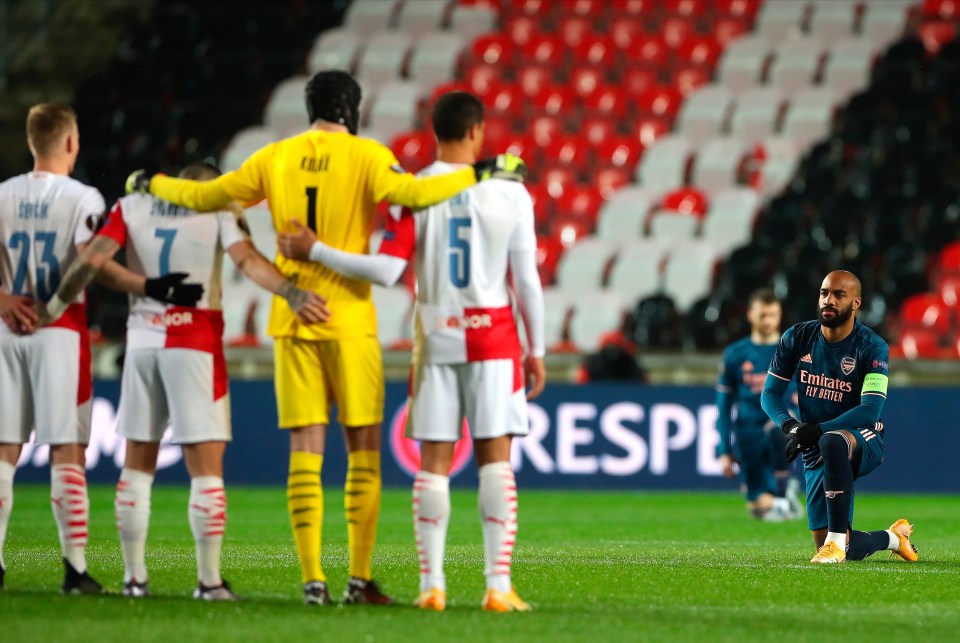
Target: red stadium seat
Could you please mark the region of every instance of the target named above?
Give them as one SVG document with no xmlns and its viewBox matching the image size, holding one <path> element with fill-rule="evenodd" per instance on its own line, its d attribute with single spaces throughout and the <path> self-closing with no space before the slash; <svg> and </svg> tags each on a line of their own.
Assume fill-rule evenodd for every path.
<svg viewBox="0 0 960 643">
<path fill-rule="evenodd" d="M 567 84 L 580 98 L 584 99 L 591 96 L 595 93 L 603 88 L 607 83 L 606 75 L 603 71 L 594 67 L 578 67 L 572 70 L 568 79 Z"/>
<path fill-rule="evenodd" d="M 502 142 L 514 135 L 513 120 L 506 118 L 486 116 L 484 120 L 484 142 L 495 149 L 499 149 Z"/>
<path fill-rule="evenodd" d="M 593 229 L 593 224 L 591 220 L 585 217 L 566 217 L 558 216 L 554 221 L 550 234 L 551 238 L 558 240 L 564 249 L 572 247 L 578 240 L 591 234 Z"/>
<path fill-rule="evenodd" d="M 540 33 L 542 19 L 527 15 L 521 15 L 512 17 L 508 20 L 503 31 L 506 35 L 508 39 L 517 45 L 523 46 L 529 43 L 534 37 Z"/>
<path fill-rule="evenodd" d="M 572 189 L 576 182 L 576 176 L 573 170 L 568 167 L 550 166 L 552 167 L 546 167 L 539 172 L 539 183 L 546 188 L 550 197 L 554 199 L 558 199 L 568 190 Z M 548 157 L 547 162 L 555 161 Z"/>
<path fill-rule="evenodd" d="M 671 191 L 663 197 L 661 205 L 662 210 L 672 211 L 681 214 L 702 217 L 706 214 L 708 206 L 707 199 L 703 192 L 693 187 L 683 187 Z"/>
<path fill-rule="evenodd" d="M 940 334 L 930 329 L 916 328 L 902 330 L 897 345 L 904 357 L 911 360 L 916 359 L 933 359 L 945 357 L 947 353 L 940 346 Z"/>
<path fill-rule="evenodd" d="M 566 47 L 573 48 L 578 46 L 587 37 L 593 33 L 593 20 L 586 16 L 566 16 L 560 19 L 555 30 L 557 34 Z"/>
<path fill-rule="evenodd" d="M 416 173 L 431 163 L 435 155 L 436 142 L 434 136 L 425 132 L 408 132 L 399 135 L 393 139 L 390 147 L 399 161 L 401 166 L 411 172 Z"/>
<path fill-rule="evenodd" d="M 587 167 L 591 161 L 592 155 L 588 142 L 578 135 L 556 137 L 544 150 L 545 159 L 551 164 L 569 166 L 574 172 L 578 172 Z"/>
<path fill-rule="evenodd" d="M 512 39 L 506 35 L 498 33 L 482 35 L 475 39 L 471 48 L 472 57 L 475 61 L 491 65 L 511 65 L 516 48 Z"/>
<path fill-rule="evenodd" d="M 937 278 L 936 285 L 936 291 L 945 304 L 952 309 L 954 323 L 960 322 L 960 272 L 942 274 Z"/>
<path fill-rule="evenodd" d="M 622 120 L 628 117 L 630 109 L 630 102 L 620 87 L 605 87 L 584 101 L 584 107 L 585 115 L 598 116 Z"/>
<path fill-rule="evenodd" d="M 528 112 L 550 115 L 569 115 L 570 112 L 577 103 L 577 96 L 569 87 L 563 86 L 554 86 L 547 88 L 536 95 L 530 97 Z"/>
<path fill-rule="evenodd" d="M 669 48 L 661 37 L 645 35 L 634 40 L 626 50 L 628 65 L 633 66 L 660 68 L 667 66 L 669 62 Z"/>
<path fill-rule="evenodd" d="M 636 18 L 642 16 L 646 16 L 654 12 L 660 0 L 613 0 L 612 9 L 615 14 L 630 16 Z"/>
<path fill-rule="evenodd" d="M 585 16 L 594 19 L 603 15 L 608 5 L 608 0 L 563 0 L 561 7 L 563 13 L 567 15 Z"/>
<path fill-rule="evenodd" d="M 925 328 L 944 335 L 950 330 L 951 324 L 950 316 L 947 307 L 939 294 L 921 293 L 909 297 L 903 302 L 900 312 L 900 320 L 904 328 Z"/>
<path fill-rule="evenodd" d="M 564 130 L 564 124 L 560 117 L 552 115 L 544 115 L 535 118 L 530 121 L 529 128 L 533 138 L 540 146 L 545 147 L 549 145 L 557 138 L 563 136 Z"/>
<path fill-rule="evenodd" d="M 747 21 L 743 19 L 734 17 L 728 17 L 717 20 L 713 23 L 712 32 L 712 37 L 720 46 L 724 48 L 732 41 L 746 33 L 749 29 Z"/>
<path fill-rule="evenodd" d="M 590 145 L 595 147 L 616 134 L 616 124 L 609 119 L 600 117 L 589 117 L 581 120 L 579 133 Z"/>
<path fill-rule="evenodd" d="M 501 3 L 503 7 L 513 15 L 522 15 L 536 17 L 540 17 L 548 13 L 552 6 L 554 0 L 503 0 Z"/>
<path fill-rule="evenodd" d="M 692 64 L 706 66 L 712 69 L 715 65 L 721 54 L 724 49 L 712 37 L 706 36 L 697 36 L 684 41 L 677 49 L 677 54 L 680 60 Z"/>
<path fill-rule="evenodd" d="M 924 0 L 923 7 L 923 13 L 925 17 L 929 18 L 945 20 L 953 20 L 960 19 L 960 2 L 957 0 Z"/>
<path fill-rule="evenodd" d="M 636 108 L 643 113 L 661 117 L 672 122 L 683 101 L 683 96 L 678 89 L 671 87 L 654 87 L 641 94 L 637 98 Z"/>
<path fill-rule="evenodd" d="M 664 20 L 661 25 L 660 34 L 667 46 L 674 50 L 678 49 L 695 36 L 695 30 L 693 22 L 690 19 L 682 17 L 671 17 Z"/>
<path fill-rule="evenodd" d="M 669 133 L 670 129 L 670 122 L 663 118 L 650 116 L 639 118 L 634 124 L 631 131 L 632 138 L 639 141 L 645 149 L 650 148 L 660 138 Z"/>
<path fill-rule="evenodd" d="M 611 69 L 620 66 L 622 51 L 618 47 L 614 39 L 607 36 L 588 35 L 573 50 L 575 62 L 579 64 L 587 64 L 606 69 Z"/>
<path fill-rule="evenodd" d="M 955 38 L 957 30 L 953 22 L 942 20 L 937 21 L 925 22 L 920 27 L 920 37 L 925 49 L 932 55 L 936 55 L 945 44 Z"/>
<path fill-rule="evenodd" d="M 520 68 L 516 73 L 516 82 L 525 96 L 530 97 L 540 94 L 552 88 L 555 84 L 552 70 L 546 66 L 538 65 L 532 65 Z"/>
<path fill-rule="evenodd" d="M 634 97 L 655 86 L 658 84 L 656 72 L 651 69 L 645 68 L 631 68 L 624 71 L 622 75 L 621 86 L 628 95 Z"/>
<path fill-rule="evenodd" d="M 546 229 L 549 223 L 554 216 L 555 210 L 555 201 L 549 194 L 546 187 L 540 184 L 526 184 L 527 189 L 533 203 L 535 220 L 538 229 Z"/>
<path fill-rule="evenodd" d="M 664 8 L 667 13 L 677 16 L 682 16 L 688 18 L 694 18 L 703 16 L 706 12 L 708 3 L 704 0 L 666 0 Z"/>
<path fill-rule="evenodd" d="M 507 117 L 515 117 L 518 112 L 522 109 L 525 99 L 520 88 L 514 85 L 501 85 L 496 87 L 485 96 L 483 100 L 485 106 L 489 114 Z"/>
<path fill-rule="evenodd" d="M 561 65 L 566 61 L 566 54 L 567 50 L 559 37 L 553 35 L 535 34 L 522 46 L 521 53 L 523 60 L 528 64 L 537 64 L 557 67 Z"/>
<path fill-rule="evenodd" d="M 751 22 L 756 15 L 762 0 L 716 0 L 715 10 L 718 15 L 723 15 L 749 19 Z"/>
<path fill-rule="evenodd" d="M 575 185 L 568 189 L 557 199 L 556 206 L 558 216 L 571 216 L 588 219 L 595 224 L 600 207 L 604 200 L 598 188 L 592 185 Z"/>
<path fill-rule="evenodd" d="M 543 286 L 549 285 L 553 283 L 556 272 L 557 266 L 565 248 L 558 235 L 554 236 L 540 235 L 537 241 L 537 264 Z"/>
<path fill-rule="evenodd" d="M 461 82 L 457 81 L 451 81 L 435 86 L 431 92 L 428 103 L 430 108 L 440 96 L 447 93 L 457 91 L 469 91 L 469 88 Z"/>
<path fill-rule="evenodd" d="M 645 30 L 643 22 L 634 16 L 622 16 L 614 18 L 610 21 L 607 33 L 617 47 L 624 50 L 628 49 L 635 40 L 642 38 Z"/>
<path fill-rule="evenodd" d="M 708 83 L 710 79 L 711 75 L 704 67 L 696 65 L 689 65 L 678 68 L 674 74 L 674 86 L 684 98 L 697 89 Z"/>
<path fill-rule="evenodd" d="M 949 244 L 943 248 L 940 254 L 938 262 L 938 267 L 940 271 L 950 273 L 960 273 L 960 240 Z"/>
<path fill-rule="evenodd" d="M 503 141 L 503 149 L 497 153 L 504 152 L 514 154 L 523 158 L 527 163 L 533 167 L 538 167 L 541 159 L 541 148 L 530 134 L 524 133 L 513 136 Z"/>
<path fill-rule="evenodd" d="M 609 138 L 599 144 L 594 151 L 594 157 L 596 165 L 619 167 L 632 171 L 639 161 L 644 149 L 638 140 L 632 137 L 622 136 L 613 138 Z"/>
<path fill-rule="evenodd" d="M 601 167 L 593 172 L 590 178 L 590 182 L 595 185 L 604 199 L 608 199 L 618 190 L 631 182 L 632 172 L 622 167 Z"/>
<path fill-rule="evenodd" d="M 503 85 L 503 68 L 497 65 L 481 64 L 475 64 L 467 69 L 463 83 L 467 90 L 477 95 L 484 103 L 488 102 L 488 96 L 497 88 Z"/>
</svg>

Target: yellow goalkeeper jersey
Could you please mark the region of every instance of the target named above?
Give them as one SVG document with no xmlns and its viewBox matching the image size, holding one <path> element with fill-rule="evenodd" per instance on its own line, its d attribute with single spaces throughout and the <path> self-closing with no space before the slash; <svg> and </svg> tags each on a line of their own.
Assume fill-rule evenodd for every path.
<svg viewBox="0 0 960 643">
<path fill-rule="evenodd" d="M 217 210 L 234 199 L 248 205 L 267 199 L 275 231 L 297 232 L 290 219 L 297 220 L 315 231 L 319 240 L 333 247 L 355 253 L 366 253 L 378 202 L 384 200 L 418 210 L 440 202 L 477 183 L 471 167 L 451 173 L 419 179 L 401 169 L 393 152 L 378 142 L 349 134 L 310 130 L 304 133 L 266 146 L 255 153 L 239 168 L 212 181 L 199 182 L 157 175 L 150 182 L 150 192 L 162 199 L 201 211 Z M 326 324 L 302 325 L 284 300 L 278 297 L 273 299 L 268 331 L 271 336 L 323 340 L 376 334 L 376 318 L 369 283 L 345 277 L 319 264 L 288 259 L 278 254 L 275 264 L 298 287 L 316 292 L 327 299 L 331 317 Z"/>
</svg>

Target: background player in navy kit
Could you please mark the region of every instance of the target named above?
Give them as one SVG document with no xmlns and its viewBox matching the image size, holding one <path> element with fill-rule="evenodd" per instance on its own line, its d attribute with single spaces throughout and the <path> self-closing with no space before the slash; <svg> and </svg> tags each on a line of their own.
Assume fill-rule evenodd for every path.
<svg viewBox="0 0 960 643">
<path fill-rule="evenodd" d="M 717 454 L 727 478 L 738 475 L 734 465 L 739 463 L 739 476 L 745 491 L 748 508 L 755 518 L 771 521 L 796 519 L 803 516 L 803 507 L 798 498 L 799 484 L 790 474 L 784 451 L 788 440 L 769 419 L 759 403 L 766 376 L 766 371 L 776 351 L 782 314 L 781 305 L 771 289 L 756 290 L 749 298 L 747 315 L 752 334 L 729 345 L 723 353 L 717 387 L 718 428 L 719 436 Z M 791 399 L 795 399 L 796 391 L 792 381 L 788 392 Z M 735 421 L 732 416 L 735 405 L 737 410 Z"/>
<path fill-rule="evenodd" d="M 887 530 L 868 532 L 852 531 L 854 480 L 871 472 L 882 462 L 884 450 L 884 428 L 880 418 L 887 391 L 888 377 L 888 346 L 880 337 L 857 320 L 854 313 L 862 306 L 859 278 L 846 271 L 834 271 L 826 276 L 819 292 L 818 319 L 794 325 L 784 333 L 770 367 L 761 399 L 763 408 L 790 439 L 786 452 L 790 461 L 802 453 L 806 477 L 808 521 L 818 550 L 811 563 L 840 563 L 847 559 L 860 560 L 877 551 L 889 549 L 906 561 L 917 561 L 916 549 L 909 540 L 913 527 L 906 519 L 899 519 Z M 800 422 L 789 416 L 782 394 L 796 372 L 798 385 Z"/>
</svg>

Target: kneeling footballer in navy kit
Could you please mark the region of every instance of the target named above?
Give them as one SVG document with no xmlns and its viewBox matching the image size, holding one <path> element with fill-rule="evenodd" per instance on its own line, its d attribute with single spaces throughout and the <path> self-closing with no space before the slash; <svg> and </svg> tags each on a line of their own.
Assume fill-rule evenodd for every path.
<svg viewBox="0 0 960 643">
<path fill-rule="evenodd" d="M 877 551 L 890 550 L 905 561 L 917 562 L 916 549 L 910 541 L 913 527 L 906 519 L 899 519 L 887 530 L 864 532 L 852 530 L 854 480 L 868 474 L 881 464 L 884 452 L 884 426 L 880 417 L 887 395 L 889 350 L 886 342 L 856 318 L 855 313 L 862 305 L 860 280 L 850 272 L 839 270 L 827 275 L 819 291 L 818 319 L 794 325 L 784 333 L 771 363 L 761 399 L 764 410 L 788 437 L 787 456 L 790 461 L 802 456 L 806 481 L 808 522 L 817 547 L 812 563 L 841 563 L 847 560 L 861 560 Z M 800 421 L 790 417 L 782 394 L 795 373 L 798 385 Z"/>
</svg>

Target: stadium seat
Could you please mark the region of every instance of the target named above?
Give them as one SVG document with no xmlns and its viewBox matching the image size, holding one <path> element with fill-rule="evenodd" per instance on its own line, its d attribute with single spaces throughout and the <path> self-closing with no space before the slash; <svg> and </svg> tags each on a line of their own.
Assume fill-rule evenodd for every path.
<svg viewBox="0 0 960 643">
<path fill-rule="evenodd" d="M 417 40 L 427 34 L 441 29 L 446 20 L 449 7 L 451 3 L 450 0 L 417 0 L 413 2 L 405 2 L 401 4 L 397 21 L 397 29 L 411 35 Z"/>
<path fill-rule="evenodd" d="M 531 198 L 533 205 L 535 222 L 538 231 L 547 229 L 549 222 L 554 218 L 554 210 L 555 202 L 544 185 L 527 183 L 525 186 Z"/>
<path fill-rule="evenodd" d="M 709 292 L 713 280 L 714 270 L 718 256 L 715 248 L 709 242 L 697 240 L 689 240 L 673 244 L 664 270 L 664 293 L 673 299 L 679 311 L 685 312 L 696 300 L 701 298 Z"/>
<path fill-rule="evenodd" d="M 552 115 L 543 115 L 532 119 L 529 123 L 529 130 L 537 144 L 542 147 L 547 147 L 555 140 L 564 136 L 564 122 L 560 117 Z"/>
<path fill-rule="evenodd" d="M 619 49 L 624 50 L 629 49 L 633 42 L 639 38 L 643 38 L 644 28 L 643 22 L 632 16 L 615 16 L 610 22 L 607 28 L 607 33 Z"/>
<path fill-rule="evenodd" d="M 542 21 L 530 15 L 515 15 L 508 19 L 502 32 L 517 46 L 521 47 L 529 43 L 534 36 L 540 33 L 540 30 Z"/>
<path fill-rule="evenodd" d="M 694 238 L 700 226 L 700 217 L 690 214 L 681 214 L 674 211 L 659 209 L 650 214 L 649 239 L 669 246 L 675 243 L 690 240 Z"/>
<path fill-rule="evenodd" d="M 470 6 L 456 5 L 450 15 L 449 26 L 451 31 L 456 34 L 465 42 L 469 42 L 482 35 L 496 31 L 498 16 L 496 10 L 490 6 Z"/>
<path fill-rule="evenodd" d="M 565 249 L 560 239 L 552 237 L 548 235 L 539 235 L 537 241 L 537 265 L 542 284 L 548 286 L 554 282 L 557 265 Z"/>
<path fill-rule="evenodd" d="M 625 50 L 627 65 L 654 68 L 664 68 L 669 64 L 670 56 L 670 49 L 661 37 L 648 34 L 641 34 L 634 39 Z"/>
<path fill-rule="evenodd" d="M 629 117 L 631 102 L 620 87 L 607 87 L 599 90 L 583 101 L 583 112 L 585 116 L 605 117 L 621 122 Z"/>
<path fill-rule="evenodd" d="M 900 310 L 900 321 L 904 328 L 922 328 L 931 330 L 943 336 L 951 330 L 952 322 L 950 318 L 949 310 L 939 294 L 926 293 L 909 296 L 903 303 Z"/>
<path fill-rule="evenodd" d="M 592 231 L 593 227 L 588 219 L 579 219 L 575 217 L 557 217 L 554 221 L 550 231 L 550 235 L 561 243 L 564 248 L 570 248 L 576 244 L 578 240 L 589 238 Z"/>
<path fill-rule="evenodd" d="M 812 88 L 797 93 L 793 98 L 787 110 L 782 130 L 783 136 L 792 138 L 801 150 L 828 133 L 834 116 L 836 105 L 836 97 L 830 89 Z"/>
<path fill-rule="evenodd" d="M 735 17 L 725 17 L 717 20 L 713 23 L 711 31 L 711 37 L 723 48 L 740 38 L 749 30 L 749 25 L 744 19 Z"/>
<path fill-rule="evenodd" d="M 279 136 L 269 127 L 253 126 L 242 130 L 236 133 L 224 149 L 220 162 L 220 168 L 225 172 L 236 170 L 248 158 L 259 149 L 277 140 Z M 306 118 L 301 119 L 302 129 L 306 129 Z"/>
<path fill-rule="evenodd" d="M 872 41 L 861 38 L 850 38 L 833 43 L 824 68 L 823 86 L 833 91 L 836 96 L 844 98 L 861 89 L 869 83 L 871 70 L 876 52 L 876 46 Z"/>
<path fill-rule="evenodd" d="M 556 287 L 544 288 L 544 334 L 546 347 L 550 350 L 565 339 L 572 297 L 570 293 Z"/>
<path fill-rule="evenodd" d="M 541 149 L 531 134 L 515 134 L 501 141 L 502 148 L 495 153 L 509 153 L 517 155 L 524 159 L 528 164 L 535 168 L 539 168 L 541 164 Z M 541 175 L 544 173 L 540 170 Z"/>
<path fill-rule="evenodd" d="M 772 47 L 770 43 L 762 37 L 753 35 L 741 38 L 733 42 L 725 49 L 718 66 L 717 83 L 727 87 L 732 93 L 737 94 L 751 86 L 762 82 L 768 63 Z"/>
<path fill-rule="evenodd" d="M 555 165 L 569 166 L 576 174 L 585 170 L 593 160 L 593 154 L 588 142 L 578 135 L 568 135 L 558 136 L 543 149 L 545 162 Z"/>
<path fill-rule="evenodd" d="M 516 135 L 513 125 L 513 121 L 500 117 L 486 116 L 484 130 L 484 149 L 491 154 L 496 154 L 501 152 L 505 148 L 507 141 Z"/>
<path fill-rule="evenodd" d="M 768 198 L 780 192 L 793 177 L 799 164 L 801 146 L 795 141 L 788 137 L 771 137 L 759 144 L 762 151 L 763 158 L 758 174 L 758 184 L 753 186 L 758 189 L 764 198 Z"/>
<path fill-rule="evenodd" d="M 533 97 L 557 88 L 552 69 L 545 65 L 525 65 L 515 70 L 515 75 L 516 83 L 526 97 Z"/>
<path fill-rule="evenodd" d="M 787 97 L 792 96 L 802 89 L 810 86 L 818 76 L 824 60 L 824 45 L 819 41 L 809 38 L 803 38 L 788 43 L 777 48 L 776 54 L 769 72 L 769 84 L 778 89 Z"/>
<path fill-rule="evenodd" d="M 588 117 L 581 120 L 579 134 L 590 145 L 596 147 L 608 139 L 616 136 L 617 124 L 609 119 L 600 117 Z"/>
<path fill-rule="evenodd" d="M 612 5 L 612 10 L 614 15 L 636 19 L 648 16 L 655 11 L 659 0 L 613 0 Z"/>
<path fill-rule="evenodd" d="M 708 84 L 711 78 L 711 74 L 705 67 L 694 65 L 679 67 L 674 74 L 674 85 L 681 95 L 685 98 L 696 90 Z"/>
<path fill-rule="evenodd" d="M 680 49 L 688 42 L 695 37 L 695 26 L 694 21 L 682 16 L 674 15 L 664 19 L 661 23 L 659 33 L 668 47 L 675 51 Z"/>
<path fill-rule="evenodd" d="M 810 22 L 810 36 L 827 45 L 831 45 L 835 42 L 851 37 L 856 20 L 858 0 L 830 0 L 826 2 L 817 2 L 814 6 L 814 10 Z"/>
<path fill-rule="evenodd" d="M 754 144 L 770 136 L 776 130 L 783 112 L 785 103 L 785 97 L 780 90 L 774 87 L 756 87 L 744 91 L 737 99 L 730 124 L 731 135 L 739 138 L 749 144 Z"/>
<path fill-rule="evenodd" d="M 721 133 L 725 130 L 730 110 L 733 104 L 733 96 L 729 89 L 721 85 L 711 84 L 694 91 L 684 102 L 680 110 L 677 121 L 677 131 L 692 141 L 698 144 Z"/>
<path fill-rule="evenodd" d="M 356 61 L 363 45 L 363 39 L 358 37 L 357 33 L 345 28 L 336 28 L 324 31 L 317 38 L 307 58 L 307 72 L 312 75 L 321 70 L 328 69 L 341 69 L 353 73 Z"/>
<path fill-rule="evenodd" d="M 400 3 L 396 0 L 354 0 L 347 9 L 344 19 L 344 27 L 361 36 L 368 36 L 385 30 L 393 26 L 396 11 Z"/>
<path fill-rule="evenodd" d="M 460 36 L 450 33 L 430 33 L 421 35 L 416 43 L 409 62 L 408 71 L 409 78 L 417 82 L 423 89 L 428 90 L 437 85 L 451 80 L 454 76 L 464 44 Z"/>
<path fill-rule="evenodd" d="M 521 56 L 526 64 L 546 65 L 555 68 L 565 64 L 567 60 L 567 50 L 559 37 L 551 34 L 541 34 L 537 33 L 531 35 L 529 39 L 521 48 Z"/>
<path fill-rule="evenodd" d="M 662 269 L 664 260 L 668 253 L 669 247 L 655 240 L 647 239 L 625 241 L 610 273 L 608 290 L 618 293 L 626 302 L 634 302 L 659 292 L 662 287 Z"/>
<path fill-rule="evenodd" d="M 563 15 L 558 21 L 554 30 L 566 47 L 572 49 L 577 47 L 587 37 L 593 33 L 593 20 L 587 17 L 578 15 Z"/>
<path fill-rule="evenodd" d="M 375 34 L 370 37 L 358 64 L 357 69 L 357 77 L 363 87 L 365 92 L 381 86 L 387 82 L 399 78 L 412 43 L 411 36 L 403 33 L 390 31 Z"/>
<path fill-rule="evenodd" d="M 556 116 L 569 114 L 578 102 L 575 94 L 569 87 L 562 85 L 551 85 L 544 88 L 539 92 L 529 97 L 528 110 L 528 115 L 541 114 Z"/>
<path fill-rule="evenodd" d="M 621 75 L 620 86 L 627 95 L 633 97 L 637 96 L 657 85 L 658 81 L 656 71 L 646 68 L 630 68 L 623 71 Z"/>
<path fill-rule="evenodd" d="M 589 176 L 589 182 L 597 187 L 604 200 L 608 199 L 618 190 L 624 187 L 630 183 L 633 173 L 632 169 L 628 170 L 624 167 L 599 167 L 592 170 Z"/>
<path fill-rule="evenodd" d="M 605 86 L 608 81 L 604 70 L 591 66 L 578 66 L 571 71 L 568 77 L 567 84 L 579 98 L 583 99 L 591 96 Z"/>
<path fill-rule="evenodd" d="M 600 340 L 606 333 L 619 329 L 622 324 L 625 307 L 625 302 L 619 294 L 614 292 L 593 290 L 593 291 L 578 292 L 573 302 L 573 310 L 569 325 L 569 333 L 570 341 L 582 352 L 594 352 L 600 348 Z"/>
<path fill-rule="evenodd" d="M 397 135 L 414 127 L 414 121 L 417 114 L 420 102 L 424 97 L 422 88 L 418 83 L 411 81 L 395 80 L 384 85 L 374 101 L 369 113 L 368 126 L 376 130 L 391 140 Z"/>
<path fill-rule="evenodd" d="M 954 325 L 960 323 L 960 272 L 940 274 L 937 278 L 935 284 L 935 291 L 942 300 L 951 310 Z"/>
<path fill-rule="evenodd" d="M 580 240 L 565 251 L 559 262 L 556 276 L 558 285 L 570 292 L 589 292 L 602 287 L 606 270 L 619 249 L 619 242 L 592 237 Z"/>
<path fill-rule="evenodd" d="M 670 133 L 670 124 L 666 119 L 649 116 L 641 116 L 635 120 L 631 128 L 630 136 L 641 143 L 645 149 L 651 147 L 659 140 Z"/>
<path fill-rule="evenodd" d="M 864 14 L 861 21 L 861 31 L 862 37 L 872 40 L 879 44 L 886 44 L 901 37 L 904 33 L 908 20 L 908 5 L 900 2 L 891 1 L 887 2 L 875 2 L 867 3 L 864 7 Z"/>
<path fill-rule="evenodd" d="M 920 37 L 926 51 L 932 55 L 938 54 L 943 46 L 954 39 L 957 33 L 957 27 L 953 22 L 947 21 L 936 21 L 934 22 L 926 22 L 920 26 Z"/>
<path fill-rule="evenodd" d="M 408 171 L 414 173 L 418 172 L 432 162 L 435 155 L 436 142 L 434 136 L 425 132 L 410 131 L 400 134 L 393 139 L 390 146 L 401 166 Z"/>
<path fill-rule="evenodd" d="M 739 169 L 750 147 L 749 142 L 736 136 L 714 138 L 703 143 L 694 161 L 691 174 L 691 183 L 711 197 L 717 193 L 736 184 Z"/>
<path fill-rule="evenodd" d="M 938 261 L 938 269 L 945 274 L 960 274 L 960 241 L 955 241 L 948 244 L 941 250 Z"/>
<path fill-rule="evenodd" d="M 716 194 L 711 201 L 707 216 L 704 219 L 701 230 L 701 238 L 707 241 L 722 254 L 726 255 L 735 248 L 748 243 L 751 237 L 753 225 L 759 206 L 759 197 L 753 189 L 740 187 L 727 189 Z"/>
<path fill-rule="evenodd" d="M 621 65 L 622 52 L 613 39 L 605 35 L 587 35 L 573 50 L 574 60 L 580 64 L 586 64 L 605 69 L 618 69 Z"/>
<path fill-rule="evenodd" d="M 757 33 L 764 37 L 771 43 L 777 44 L 786 40 L 790 37 L 800 35 L 806 25 L 810 7 L 808 0 L 777 0 L 763 3 L 757 15 L 755 27 Z"/>
<path fill-rule="evenodd" d="M 567 190 L 572 190 L 577 183 L 577 175 L 574 170 L 567 166 L 546 166 L 538 172 L 540 184 L 546 187 L 549 195 L 554 199 L 559 199 Z"/>
<path fill-rule="evenodd" d="M 251 239 L 259 251 L 265 256 L 271 259 L 277 256 L 277 244 L 276 237 L 277 233 L 274 228 L 270 211 L 265 204 L 247 209 L 246 218 L 249 227 Z"/>
<path fill-rule="evenodd" d="M 642 145 L 634 137 L 621 136 L 607 138 L 594 147 L 593 161 L 600 166 L 622 167 L 632 172 L 641 158 L 643 151 Z"/>
<path fill-rule="evenodd" d="M 620 241 L 627 242 L 641 238 L 648 215 L 656 203 L 656 198 L 649 192 L 638 186 L 630 185 L 615 192 L 602 206 L 598 216 L 597 237 L 611 241 Z"/>
<path fill-rule="evenodd" d="M 477 95 L 484 103 L 488 102 L 491 95 L 499 89 L 505 86 L 504 73 L 503 67 L 499 65 L 483 64 L 473 64 L 466 69 L 463 75 L 463 85 L 465 89 Z"/>
<path fill-rule="evenodd" d="M 516 114 L 522 109 L 524 102 L 523 94 L 520 88 L 514 85 L 496 85 L 491 90 L 484 98 L 484 104 L 488 114 L 494 117 L 516 118 Z"/>
<path fill-rule="evenodd" d="M 712 36 L 698 36 L 687 39 L 677 50 L 677 56 L 683 62 L 704 67 L 711 71 L 715 66 L 724 48 Z"/>
<path fill-rule="evenodd" d="M 941 335 L 937 332 L 929 329 L 919 328 L 908 328 L 901 332 L 895 347 L 899 349 L 905 358 L 910 360 L 919 359 L 933 359 L 944 357 L 948 352 L 942 349 L 940 343 Z"/>
<path fill-rule="evenodd" d="M 597 186 L 576 184 L 565 189 L 555 202 L 556 211 L 561 216 L 573 216 L 579 218 L 585 218 L 595 223 L 603 198 Z"/>
<path fill-rule="evenodd" d="M 673 15 L 686 17 L 694 21 L 701 19 L 706 15 L 708 6 L 712 7 L 716 0 L 666 0 L 664 4 L 664 10 Z"/>
<path fill-rule="evenodd" d="M 713 8 L 718 15 L 739 17 L 753 20 L 756 15 L 763 0 L 717 0 Z"/>
<path fill-rule="evenodd" d="M 494 33 L 480 36 L 474 40 L 471 46 L 471 53 L 474 60 L 489 65 L 495 65 L 508 67 L 513 64 L 516 48 L 513 41 L 506 35 L 502 33 Z"/>
<path fill-rule="evenodd" d="M 673 121 L 684 99 L 684 95 L 677 89 L 673 87 L 655 86 L 636 96 L 635 109 L 642 114 L 651 115 Z"/>
<path fill-rule="evenodd" d="M 924 0 L 923 5 L 923 14 L 926 18 L 931 19 L 951 20 L 960 19 L 960 3 L 955 0 Z"/>
<path fill-rule="evenodd" d="M 646 150 L 637 169 L 636 177 L 641 185 L 658 195 L 661 195 L 674 188 L 684 185 L 693 152 L 693 143 L 685 137 L 677 134 L 670 134 L 660 139 L 651 147 Z"/>
<path fill-rule="evenodd" d="M 378 337 L 382 346 L 388 349 L 398 345 L 404 340 L 409 340 L 411 336 L 411 316 L 413 304 L 413 299 L 409 290 L 403 286 L 396 286 L 388 288 L 373 285 L 371 294 L 377 315 L 377 327 Z"/>
<path fill-rule="evenodd" d="M 701 218 L 706 214 L 708 205 L 707 195 L 697 187 L 683 186 L 670 191 L 663 195 L 660 204 L 660 209 L 676 213 L 687 215 L 693 215 Z"/>
<path fill-rule="evenodd" d="M 308 76 L 297 76 L 283 81 L 275 87 L 266 106 L 264 114 L 265 125 L 272 129 L 279 139 L 306 130 L 309 124 L 305 111 L 304 94 L 304 88 L 309 80 Z"/>
</svg>

